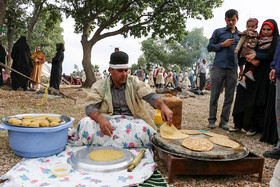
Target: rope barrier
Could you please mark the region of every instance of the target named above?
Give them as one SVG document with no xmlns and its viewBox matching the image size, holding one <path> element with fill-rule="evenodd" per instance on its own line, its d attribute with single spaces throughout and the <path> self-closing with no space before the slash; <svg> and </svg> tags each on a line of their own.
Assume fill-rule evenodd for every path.
<svg viewBox="0 0 280 187">
<path fill-rule="evenodd" d="M 41 98 L 41 103 L 36 105 L 40 106 L 44 104 L 44 102 L 47 102 L 48 96 L 48 85 L 45 89 L 44 95 L 42 99 Z"/>
<path fill-rule="evenodd" d="M 45 87 L 46 87 L 45 93 L 44 96 L 45 98 L 46 90 L 48 90 L 53 91 L 62 95 L 62 96 L 72 99 L 73 101 L 74 99 L 75 105 L 77 100 L 76 98 L 72 98 L 71 96 L 66 95 L 58 90 L 54 88 L 51 87 L 49 88 L 43 84 L 38 82 L 23 74 L 6 65 L 1 62 L 0 61 L 0 65 L 11 70 L 12 71 L 28 79 L 29 80 L 30 80 Z"/>
</svg>

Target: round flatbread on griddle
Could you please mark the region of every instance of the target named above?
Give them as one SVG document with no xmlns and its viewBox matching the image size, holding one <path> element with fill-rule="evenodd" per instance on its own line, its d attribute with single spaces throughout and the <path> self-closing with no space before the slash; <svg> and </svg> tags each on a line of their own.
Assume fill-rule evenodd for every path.
<svg viewBox="0 0 280 187">
<path fill-rule="evenodd" d="M 186 148 L 194 151 L 202 151 L 200 152 L 208 151 L 212 150 L 214 146 L 212 142 L 211 143 L 208 139 L 196 138 L 187 138 L 182 141 L 181 145 Z"/>
<path fill-rule="evenodd" d="M 218 136 L 209 138 L 209 140 L 215 144 L 220 145 L 226 147 L 232 148 L 236 148 L 240 146 L 239 143 L 236 142 L 232 140 L 226 138 L 216 137 Z"/>
<path fill-rule="evenodd" d="M 179 131 L 185 134 L 192 135 L 202 134 L 202 132 L 195 130 L 181 130 Z"/>
<path fill-rule="evenodd" d="M 211 133 L 204 132 L 203 134 L 213 137 L 228 138 L 226 139 L 230 138 L 228 136 L 215 133 L 209 132 Z"/>
<path fill-rule="evenodd" d="M 184 139 L 189 137 L 189 136 L 180 132 L 173 124 L 170 126 L 165 122 L 160 128 L 160 134 L 163 138 L 168 139 Z"/>
</svg>

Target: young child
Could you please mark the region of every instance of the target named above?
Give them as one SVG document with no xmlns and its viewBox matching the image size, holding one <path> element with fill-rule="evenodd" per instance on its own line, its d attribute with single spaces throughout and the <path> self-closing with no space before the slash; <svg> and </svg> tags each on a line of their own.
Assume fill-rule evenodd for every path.
<svg viewBox="0 0 280 187">
<path fill-rule="evenodd" d="M 256 66 L 246 61 L 246 55 L 256 53 L 255 50 L 254 50 L 257 45 L 258 41 L 258 33 L 256 30 L 258 27 L 258 20 L 255 18 L 251 18 L 247 20 L 246 26 L 246 30 L 241 33 L 240 39 L 234 52 L 237 55 L 241 47 L 240 57 L 240 63 L 242 67 L 245 63 L 245 68 L 242 75 L 241 74 L 241 79 L 239 83 L 242 86 L 246 89 L 246 78 L 247 76 L 250 80 L 255 81 L 253 74 L 253 72 Z"/>
</svg>

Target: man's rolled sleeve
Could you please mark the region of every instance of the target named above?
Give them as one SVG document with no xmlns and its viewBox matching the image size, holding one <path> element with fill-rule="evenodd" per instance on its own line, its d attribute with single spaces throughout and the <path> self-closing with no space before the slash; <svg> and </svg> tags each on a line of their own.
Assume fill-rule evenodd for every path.
<svg viewBox="0 0 280 187">
<path fill-rule="evenodd" d="M 86 107 L 85 111 L 87 116 L 89 116 L 90 113 L 94 111 L 98 111 L 98 109 L 100 105 L 100 103 L 94 105 L 90 105 L 86 106 Z"/>
<path fill-rule="evenodd" d="M 161 97 L 157 94 L 153 92 L 154 93 L 151 93 L 143 97 L 143 101 L 144 100 L 150 104 L 151 106 L 155 108 L 154 105 L 155 101 L 159 98 Z"/>
</svg>

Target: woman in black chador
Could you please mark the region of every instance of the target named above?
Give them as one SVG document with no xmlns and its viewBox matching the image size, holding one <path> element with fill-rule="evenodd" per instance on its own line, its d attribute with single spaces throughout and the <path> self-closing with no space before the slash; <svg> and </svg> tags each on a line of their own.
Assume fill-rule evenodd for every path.
<svg viewBox="0 0 280 187">
<path fill-rule="evenodd" d="M 65 52 L 64 44 L 62 43 L 58 43 L 57 42 L 56 47 L 57 52 L 51 62 L 48 63 L 52 63 L 51 72 L 50 83 L 50 87 L 54 88 L 58 90 L 59 90 L 59 86 L 61 81 L 62 71 L 62 65 L 64 58 L 64 50 Z"/>
<path fill-rule="evenodd" d="M 265 117 L 267 110 L 267 106 L 269 94 L 269 89 L 270 85 L 269 74 L 271 70 L 270 65 L 273 59 L 274 54 L 277 44 L 279 36 L 279 32 L 278 27 L 276 21 L 272 19 L 267 19 L 262 25 L 255 54 L 251 54 L 246 56 L 246 58 L 252 57 L 254 61 L 259 63 L 254 71 L 255 82 L 251 81 L 246 81 L 247 89 L 243 89 L 243 86 L 238 85 L 233 113 L 233 117 L 235 125 L 233 128 L 229 129 L 229 131 L 237 131 L 242 128 L 247 131 L 246 135 L 250 136 L 254 135 L 258 132 L 262 132 L 264 127 Z M 265 47 L 268 45 L 270 47 Z"/>
<path fill-rule="evenodd" d="M 29 77 L 33 67 L 31 60 L 31 56 L 30 49 L 26 41 L 26 37 L 25 36 L 21 36 L 18 40 L 13 46 L 11 56 L 13 60 L 12 68 L 17 71 Z M 27 91 L 28 79 L 17 73 L 13 72 L 11 74 L 12 84 L 13 90 L 16 90 L 21 87 L 22 88 Z"/>
</svg>

